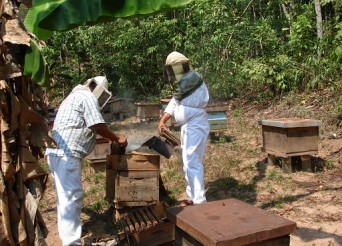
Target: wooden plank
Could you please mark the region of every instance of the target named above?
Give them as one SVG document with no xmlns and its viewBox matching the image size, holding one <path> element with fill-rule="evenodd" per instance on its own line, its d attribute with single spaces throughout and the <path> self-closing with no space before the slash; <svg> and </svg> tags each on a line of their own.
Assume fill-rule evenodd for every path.
<svg viewBox="0 0 342 246">
<path fill-rule="evenodd" d="M 281 162 L 282 166 L 282 169 L 284 173 L 292 173 L 292 157 L 285 157 L 287 158 L 282 158 Z"/>
<path fill-rule="evenodd" d="M 278 119 L 267 119 L 259 120 L 258 122 L 260 125 L 278 127 L 283 128 L 287 128 L 306 127 L 319 127 L 321 122 L 318 120 L 307 119 L 297 118 L 280 118 Z"/>
<path fill-rule="evenodd" d="M 285 147 L 286 153 L 290 154 L 294 154 L 295 152 L 298 156 L 302 154 L 301 153 L 309 151 L 316 151 L 318 154 L 318 128 L 316 127 L 300 127 L 296 128 L 292 128 L 286 129 L 286 137 L 287 135 Z"/>
<path fill-rule="evenodd" d="M 119 186 L 154 186 L 158 185 L 159 181 L 159 172 L 155 171 L 118 171 L 119 174 L 117 178 L 119 179 Z"/>
<path fill-rule="evenodd" d="M 276 156 L 271 154 L 268 154 L 268 164 L 270 165 L 274 165 L 276 160 Z"/>
<path fill-rule="evenodd" d="M 152 154 L 136 153 L 132 153 L 134 154 L 118 155 L 111 155 L 107 156 L 107 168 L 117 170 L 159 170 L 160 166 L 160 156 L 158 155 Z"/>
<path fill-rule="evenodd" d="M 285 236 L 268 240 L 262 242 L 258 242 L 246 245 L 247 246 L 286 246 L 290 245 L 290 236 L 288 235 L 286 236 Z"/>
<path fill-rule="evenodd" d="M 159 191 L 158 189 L 154 187 L 142 186 L 137 187 L 129 186 L 120 186 L 122 187 L 116 189 L 115 196 L 115 201 L 120 202 L 137 202 L 137 204 L 148 204 L 148 202 L 154 201 L 158 201 L 159 199 Z M 138 201 L 144 201 L 147 203 L 141 203 Z"/>
<path fill-rule="evenodd" d="M 120 171 L 117 177 L 118 181 L 117 184 L 118 184 L 115 188 L 115 200 L 120 201 L 148 201 L 159 200 L 159 172 L 153 171 Z"/>
<path fill-rule="evenodd" d="M 302 152 L 298 154 L 299 153 L 281 153 L 270 150 L 265 151 L 266 150 L 262 150 L 264 151 L 268 153 L 269 154 L 275 155 L 275 156 L 284 158 L 303 155 L 314 155 L 318 153 L 315 151 L 310 151 Z"/>
<path fill-rule="evenodd" d="M 107 201 L 112 202 L 114 201 L 115 187 L 115 182 L 118 172 L 115 170 L 110 169 L 106 169 L 106 197 L 105 197 Z"/>
<path fill-rule="evenodd" d="M 311 160 L 310 156 L 308 155 L 303 155 L 302 157 L 301 155 L 301 160 L 302 170 L 305 171 L 312 171 Z"/>
<path fill-rule="evenodd" d="M 111 150 L 110 143 L 106 142 L 99 142 L 101 143 L 96 143 L 96 144 L 93 150 L 86 158 L 90 160 L 102 159 L 106 159 L 107 155 L 109 155 Z"/>
<path fill-rule="evenodd" d="M 268 126 L 263 126 L 262 128 L 263 148 L 268 154 L 271 150 L 273 155 L 274 154 L 278 156 L 286 156 L 286 151 L 285 147 L 286 139 L 286 133 L 285 129 Z"/>
<path fill-rule="evenodd" d="M 121 201 L 115 200 L 114 203 L 114 207 L 119 210 L 121 210 L 125 208 L 132 207 L 136 207 L 147 206 L 152 205 L 158 202 L 158 200 L 151 200 L 147 201 L 143 200 L 139 201 Z"/>
<path fill-rule="evenodd" d="M 168 222 L 165 223 L 159 224 L 140 232 L 132 234 L 131 237 L 131 242 L 137 245 L 144 246 L 155 246 L 174 241 L 175 235 L 175 229 L 174 223 Z"/>
<path fill-rule="evenodd" d="M 194 239 L 204 245 L 208 246 L 231 245 L 245 245 L 262 242 L 276 238 L 285 237 L 294 232 L 296 227 L 296 223 L 282 217 L 239 200 L 231 199 L 219 200 L 196 205 L 197 206 L 179 207 L 174 207 L 167 209 L 167 217 L 170 221 L 175 223 L 176 227 L 187 233 Z"/>
</svg>

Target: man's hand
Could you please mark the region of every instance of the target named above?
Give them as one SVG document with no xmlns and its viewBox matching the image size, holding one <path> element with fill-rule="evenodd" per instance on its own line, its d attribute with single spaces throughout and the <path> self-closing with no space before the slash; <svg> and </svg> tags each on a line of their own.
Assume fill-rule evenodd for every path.
<svg viewBox="0 0 342 246">
<path fill-rule="evenodd" d="M 157 129 L 160 135 L 162 132 L 166 127 L 165 123 L 161 122 L 158 124 L 158 125 Z"/>
<path fill-rule="evenodd" d="M 157 129 L 160 135 L 162 133 L 163 129 L 168 129 L 167 125 L 166 127 L 166 122 L 170 119 L 171 119 L 172 116 L 170 114 L 166 113 L 164 113 L 157 127 Z"/>
<path fill-rule="evenodd" d="M 116 142 L 118 143 L 120 147 L 126 147 L 128 145 L 127 138 L 120 136 L 119 136 Z"/>
<path fill-rule="evenodd" d="M 109 139 L 111 142 L 115 142 L 122 147 L 126 147 L 128 143 L 126 138 L 125 137 L 116 135 L 114 132 L 109 129 L 105 123 L 99 123 L 101 124 L 97 124 L 90 127 L 93 130 L 98 134 L 105 138 Z"/>
</svg>

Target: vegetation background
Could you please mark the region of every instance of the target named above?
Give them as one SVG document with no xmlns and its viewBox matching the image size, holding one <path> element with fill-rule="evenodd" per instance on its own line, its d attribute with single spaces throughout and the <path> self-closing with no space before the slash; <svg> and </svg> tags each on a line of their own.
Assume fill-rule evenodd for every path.
<svg viewBox="0 0 342 246">
<path fill-rule="evenodd" d="M 53 82 L 46 90 L 52 106 L 57 106 L 76 84 L 96 75 L 106 75 L 110 82 L 111 91 L 118 97 L 128 97 L 138 101 L 154 101 L 171 94 L 173 86 L 164 82 L 163 67 L 166 56 L 174 50 L 184 53 L 204 77 L 209 88 L 212 102 L 226 102 L 229 107 L 229 127 L 225 135 L 208 144 L 208 150 L 205 159 L 207 194 L 209 200 L 213 200 L 234 197 L 296 221 L 299 228 L 290 240 L 293 245 L 342 245 L 341 214 L 342 201 L 340 184 L 341 179 L 342 73 L 342 2 L 338 0 L 276 0 L 272 1 L 258 0 L 197 0 L 181 9 L 170 12 L 131 18 L 123 18 L 104 24 L 84 26 L 66 32 L 55 32 L 46 42 L 44 53 L 49 65 Z M 279 169 L 280 163 L 271 167 L 265 160 L 265 154 L 259 150 L 260 138 L 256 119 L 271 117 L 302 117 L 322 120 L 320 131 L 320 153 L 313 158 L 313 173 L 283 174 Z M 113 222 L 111 206 L 103 200 L 104 178 L 102 173 L 93 173 L 89 166 L 85 166 L 83 179 L 86 193 L 85 205 L 82 212 L 83 220 L 90 233 L 84 240 L 95 240 L 102 237 L 101 233 L 113 233 L 121 229 Z M 30 69 L 39 74 L 41 66 L 36 67 L 22 58 L 32 50 L 39 50 L 24 36 L 20 37 L 24 43 L 16 43 L 17 33 L 12 33 L 10 42 L 1 43 L 1 68 L 15 60 L 18 74 L 1 70 L 11 85 L 31 79 L 37 79 Z M 184 186 L 178 159 L 163 160 L 163 177 L 172 205 L 183 197 Z M 56 225 L 55 196 L 51 182 L 39 206 L 50 231 L 47 239 L 48 245 L 59 244 Z M 30 5 L 32 1 L 1 1 L 1 34 L 5 33 L 11 18 L 16 19 L 16 6 L 23 2 Z M 141 134 L 143 130 L 152 131 L 156 128 L 154 124 L 137 129 L 126 127 L 133 122 L 125 121 L 111 126 L 116 130 L 128 135 Z M 20 5 L 20 19 L 25 17 L 26 9 Z M 3 111 L 9 106 L 2 100 Z M 24 29 L 19 21 L 16 26 L 20 30 Z M 14 9 L 3 9 L 4 3 Z M 28 61 L 38 57 L 28 56 Z M 21 73 L 24 66 L 29 69 Z M 36 40 L 32 35 L 28 39 Z"/>
<path fill-rule="evenodd" d="M 108 77 L 114 95 L 121 97 L 128 97 L 138 100 L 153 100 L 157 98 L 170 95 L 172 86 L 166 83 L 163 78 L 163 66 L 167 55 L 175 49 L 190 58 L 194 67 L 202 73 L 210 90 L 212 100 L 225 100 L 239 97 L 243 97 L 253 104 L 263 103 L 279 98 L 291 92 L 300 93 L 326 88 L 337 91 L 341 89 L 342 39 L 342 2 L 337 0 L 302 0 L 298 1 L 280 0 L 269 1 L 257 0 L 197 0 L 183 8 L 175 11 L 149 16 L 121 19 L 109 23 L 82 27 L 66 32 L 55 32 L 53 36 L 46 41 L 47 46 L 44 51 L 56 82 L 49 91 L 51 100 L 58 102 L 70 91 L 72 87 L 90 77 L 102 74 Z M 342 98 L 340 97 L 335 109 L 341 113 Z"/>
<path fill-rule="evenodd" d="M 66 32 L 56 32 L 46 42 L 45 53 L 55 83 L 49 90 L 51 104 L 58 105 L 74 86 L 92 76 L 106 75 L 110 83 L 110 90 L 118 97 L 125 97 L 140 101 L 154 101 L 172 94 L 172 85 L 165 83 L 163 76 L 163 68 L 166 56 L 175 49 L 189 57 L 193 65 L 203 76 L 209 88 L 212 102 L 219 101 L 229 104 L 228 129 L 222 138 L 208 144 L 208 149 L 205 159 L 207 193 L 209 201 L 234 197 L 298 222 L 298 230 L 291 237 L 291 245 L 342 245 L 341 218 L 341 183 L 342 71 L 342 2 L 338 0 L 276 0 L 272 1 L 256 0 L 197 0 L 179 10 L 131 19 L 118 19 L 113 22 L 91 26 L 85 26 Z M 291 175 L 282 173 L 280 166 L 268 166 L 265 154 L 260 151 L 260 132 L 256 122 L 258 118 L 267 118 L 298 117 L 322 120 L 319 154 L 313 159 L 314 173 L 297 172 Z M 85 165 L 84 181 L 86 193 L 85 206 L 82 213 L 86 228 L 92 232 L 84 237 L 87 243 L 111 237 L 111 233 L 121 230 L 112 220 L 113 209 L 103 199 L 104 177 L 101 173 L 93 174 L 91 167 Z M 163 179 L 169 193 L 171 205 L 183 197 L 184 185 L 178 158 L 167 161 L 163 159 Z M 53 229 L 55 225 L 54 210 L 47 209 L 54 205 L 53 190 L 42 204 L 45 217 L 51 230 L 47 241 L 51 243 L 58 241 L 57 231 Z M 119 123 L 113 123 L 112 127 L 122 133 L 132 135 L 155 130 L 154 124 L 137 129 L 131 129 L 129 120 Z"/>
</svg>

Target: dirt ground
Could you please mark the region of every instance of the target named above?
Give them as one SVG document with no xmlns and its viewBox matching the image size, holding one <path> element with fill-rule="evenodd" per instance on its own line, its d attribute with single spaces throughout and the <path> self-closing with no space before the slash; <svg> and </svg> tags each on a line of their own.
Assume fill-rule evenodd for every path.
<svg viewBox="0 0 342 246">
<path fill-rule="evenodd" d="M 297 228 L 291 236 L 291 246 L 320 245 L 325 246 L 342 245 L 342 165 L 342 130 L 338 127 L 327 125 L 329 121 L 326 116 L 327 112 L 315 104 L 300 104 L 299 106 L 287 105 L 284 101 L 284 105 L 274 105 L 262 109 L 254 107 L 238 107 L 233 104 L 227 104 L 228 128 L 220 133 L 216 139 L 208 140 L 207 150 L 204 162 L 206 173 L 206 184 L 208 201 L 223 199 L 234 197 L 278 215 L 291 220 L 297 223 Z M 260 119 L 282 118 L 283 117 L 296 117 L 317 119 L 322 120 L 318 142 L 319 148 L 318 154 L 311 157 L 312 165 L 312 171 L 298 171 L 288 174 L 282 172 L 280 161 L 273 165 L 267 163 L 267 154 L 261 151 L 262 140 L 261 129 L 257 122 Z M 85 231 L 83 237 L 84 245 L 116 245 L 115 236 L 120 229 L 113 219 L 114 210 L 112 206 L 104 205 L 98 210 L 94 205 L 94 200 L 87 197 L 85 201 L 82 217 Z M 55 195 L 53 186 L 50 178 L 44 197 L 41 203 L 40 210 L 49 230 L 46 240 L 48 246 L 61 245 L 57 229 Z M 121 134 L 128 136 L 148 136 L 155 133 L 156 122 L 140 122 L 133 117 L 120 122 L 116 123 L 117 131 Z M 94 174 L 90 167 L 85 167 L 84 186 L 85 193 L 89 193 L 97 184 L 91 183 L 87 177 Z M 213 170 L 212 165 L 221 166 L 222 170 L 218 174 Z M 165 180 L 164 184 L 166 189 L 171 189 L 173 184 Z M 161 157 L 161 166 L 167 165 L 167 160 Z M 177 197 L 178 201 L 184 199 L 184 192 Z M 101 239 L 106 239 L 107 243 L 100 243 Z M 99 183 L 105 187 L 103 178 Z M 227 162 L 222 162 L 223 158 Z M 100 196 L 104 197 L 103 192 Z"/>
</svg>

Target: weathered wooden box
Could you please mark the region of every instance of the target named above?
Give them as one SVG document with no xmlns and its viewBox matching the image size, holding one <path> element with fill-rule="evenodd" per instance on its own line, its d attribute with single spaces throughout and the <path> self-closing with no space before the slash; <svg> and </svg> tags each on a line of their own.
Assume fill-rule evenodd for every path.
<svg viewBox="0 0 342 246">
<path fill-rule="evenodd" d="M 226 130 L 228 127 L 227 114 L 228 106 L 221 103 L 209 103 L 205 109 L 208 115 L 208 121 L 210 125 L 210 131 L 213 132 L 218 132 Z"/>
<path fill-rule="evenodd" d="M 233 198 L 230 199 L 220 200 L 199 204 L 195 206 L 179 207 L 172 207 L 167 210 L 167 217 L 169 221 L 175 223 L 175 240 L 174 245 L 199 246 L 243 245 L 264 246 L 281 246 L 290 245 L 290 239 L 289 235 L 295 231 L 296 223 L 264 210 Z"/>
<path fill-rule="evenodd" d="M 166 210 L 167 206 L 162 202 L 155 203 L 156 204 L 132 210 L 128 213 L 123 214 L 120 219 L 121 223 L 126 235 L 127 242 L 131 245 L 149 246 L 166 245 L 174 245 L 170 243 L 174 242 L 175 234 L 175 225 L 166 219 Z"/>
<path fill-rule="evenodd" d="M 223 130 L 227 129 L 227 119 L 226 112 L 224 111 L 213 111 L 211 112 L 207 112 L 208 114 L 208 121 L 210 125 L 210 129 L 211 131 L 218 130 Z"/>
<path fill-rule="evenodd" d="M 133 154 L 119 155 L 110 155 L 107 157 L 106 178 L 106 199 L 115 205 L 115 208 L 138 206 L 144 206 L 152 204 L 159 201 L 159 186 L 160 164 L 160 156 L 158 155 L 134 152 Z"/>
<path fill-rule="evenodd" d="M 316 120 L 305 119 L 297 118 L 281 118 L 279 119 L 261 120 L 260 119 L 258 123 L 262 126 L 262 135 L 263 143 L 262 150 L 270 154 L 281 157 L 297 156 L 306 155 L 313 155 L 318 153 L 318 147 L 319 129 L 320 121 Z"/>
<path fill-rule="evenodd" d="M 160 103 L 138 102 L 140 103 L 135 103 L 137 109 L 137 113 L 136 115 L 139 119 L 143 120 L 148 119 L 159 119 L 160 117 L 161 111 L 161 107 Z"/>
<path fill-rule="evenodd" d="M 102 111 L 103 116 L 106 122 L 110 122 L 115 119 L 120 120 L 122 120 L 130 116 L 134 113 L 135 107 L 133 99 L 125 98 L 111 98 L 104 107 Z"/>
<path fill-rule="evenodd" d="M 97 136 L 96 143 L 94 148 L 92 152 L 85 158 L 89 160 L 91 166 L 94 170 L 96 172 L 105 172 L 106 168 L 107 157 L 110 153 L 110 144 L 109 140 L 106 139 L 99 136 Z"/>
</svg>

